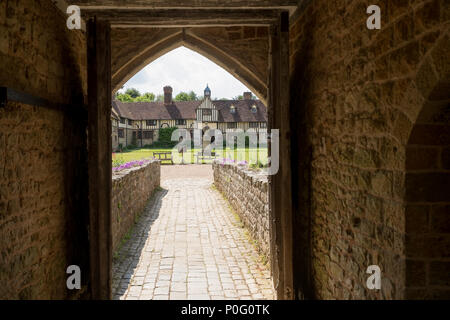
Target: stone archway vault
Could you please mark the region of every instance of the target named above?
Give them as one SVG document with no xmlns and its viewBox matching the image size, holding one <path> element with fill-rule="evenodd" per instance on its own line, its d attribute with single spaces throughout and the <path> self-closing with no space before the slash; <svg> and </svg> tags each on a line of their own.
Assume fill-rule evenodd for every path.
<svg viewBox="0 0 450 320">
<path fill-rule="evenodd" d="M 208 41 L 198 36 L 189 29 L 172 29 L 162 30 L 149 45 L 142 48 L 140 52 L 135 51 L 116 54 L 130 55 L 121 65 L 112 65 L 112 88 L 114 93 L 118 90 L 130 79 L 147 65 L 154 61 L 165 54 L 181 46 L 184 46 L 204 56 L 220 66 L 235 77 L 249 88 L 265 103 L 267 103 L 268 92 L 267 79 L 263 79 L 263 75 L 258 75 L 254 72 L 246 65 L 220 48 Z M 114 42 L 112 55 L 114 60 Z"/>
</svg>

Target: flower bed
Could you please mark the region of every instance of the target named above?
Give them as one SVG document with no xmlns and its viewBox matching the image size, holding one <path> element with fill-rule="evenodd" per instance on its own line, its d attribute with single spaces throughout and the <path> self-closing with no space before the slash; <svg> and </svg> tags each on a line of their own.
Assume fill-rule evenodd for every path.
<svg viewBox="0 0 450 320">
<path fill-rule="evenodd" d="M 112 168 L 112 172 L 116 172 L 124 170 L 129 169 L 136 167 L 141 167 L 146 165 L 153 161 L 156 161 L 153 159 L 142 159 L 144 160 L 139 160 L 133 161 L 126 163 L 124 163 L 118 166 Z"/>
<path fill-rule="evenodd" d="M 231 159 L 224 158 L 222 159 L 216 160 L 220 165 L 225 166 L 227 164 L 242 166 L 248 166 L 248 162 L 246 161 L 239 161 Z"/>
<path fill-rule="evenodd" d="M 135 223 L 137 217 L 142 213 L 153 193 L 160 185 L 160 161 L 143 160 L 141 161 L 134 161 L 120 166 L 123 168 L 116 168 L 116 171 L 113 171 L 112 184 L 112 217 L 113 247 L 114 252 L 118 248 L 121 240 Z"/>
</svg>

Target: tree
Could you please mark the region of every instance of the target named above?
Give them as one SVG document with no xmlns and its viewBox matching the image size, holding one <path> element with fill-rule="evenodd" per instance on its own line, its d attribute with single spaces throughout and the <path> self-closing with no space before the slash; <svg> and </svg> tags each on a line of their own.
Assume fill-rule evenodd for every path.
<svg viewBox="0 0 450 320">
<path fill-rule="evenodd" d="M 126 103 L 133 102 L 134 102 L 134 99 L 128 94 L 116 94 L 116 99 L 122 102 L 128 102 Z"/>
<path fill-rule="evenodd" d="M 199 100 L 199 99 L 197 95 L 194 91 L 190 91 L 189 94 L 189 101 L 195 101 Z"/>
<path fill-rule="evenodd" d="M 191 90 L 189 93 L 184 92 L 180 92 L 175 98 L 175 101 L 198 101 L 199 99 L 199 98 L 195 92 Z"/>
<path fill-rule="evenodd" d="M 151 102 L 155 101 L 155 95 L 152 93 L 147 92 L 140 96 L 135 99 L 136 102 Z"/>
<path fill-rule="evenodd" d="M 140 93 L 137 89 L 130 88 L 125 91 L 125 93 L 121 93 L 117 92 L 115 95 L 115 99 L 119 100 L 119 101 L 127 103 L 136 102 L 153 102 L 155 101 L 160 102 L 164 102 L 164 95 L 160 94 L 156 96 L 153 93 L 147 92 L 142 95 Z M 197 101 L 201 99 L 192 89 L 189 93 L 181 92 L 175 97 L 174 101 Z"/>
<path fill-rule="evenodd" d="M 175 101 L 190 101 L 189 98 L 190 100 L 189 94 L 184 92 L 180 92 L 175 98 Z"/>
<path fill-rule="evenodd" d="M 125 91 L 125 94 L 127 94 L 133 98 L 134 99 L 142 95 L 140 93 L 137 89 L 133 88 L 130 88 Z"/>
</svg>

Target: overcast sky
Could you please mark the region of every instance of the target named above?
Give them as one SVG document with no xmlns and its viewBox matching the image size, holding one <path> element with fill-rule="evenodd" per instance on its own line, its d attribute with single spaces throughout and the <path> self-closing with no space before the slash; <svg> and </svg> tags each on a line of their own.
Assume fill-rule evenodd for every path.
<svg viewBox="0 0 450 320">
<path fill-rule="evenodd" d="M 131 88 L 136 88 L 142 93 L 151 92 L 157 95 L 163 93 L 163 87 L 167 85 L 172 86 L 175 95 L 182 91 L 187 92 L 192 90 L 198 95 L 202 96 L 207 83 L 211 89 L 213 98 L 228 98 L 230 99 L 243 94 L 244 91 L 250 91 L 247 87 L 222 68 L 203 56 L 191 50 L 184 47 L 180 47 L 161 57 L 148 65 L 127 82 L 124 86 L 124 90 Z"/>
</svg>

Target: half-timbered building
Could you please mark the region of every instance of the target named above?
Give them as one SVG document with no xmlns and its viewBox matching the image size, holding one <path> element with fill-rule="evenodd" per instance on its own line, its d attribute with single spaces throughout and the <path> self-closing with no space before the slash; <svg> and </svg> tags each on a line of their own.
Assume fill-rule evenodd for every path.
<svg viewBox="0 0 450 320">
<path fill-rule="evenodd" d="M 148 102 L 126 103 L 114 100 L 112 104 L 113 149 L 118 149 L 132 145 L 140 147 L 152 145 L 159 138 L 159 129 L 164 128 L 175 127 L 189 130 L 191 135 L 195 129 L 204 131 L 220 129 L 223 134 L 239 130 L 248 131 L 266 131 L 267 125 L 267 107 L 259 100 L 253 100 L 251 92 L 245 92 L 242 100 L 224 100 L 212 101 L 211 96 L 211 91 L 209 87 L 205 88 L 203 101 L 173 101 L 172 96 L 173 89 L 169 86 L 164 88 L 164 102 Z"/>
</svg>

